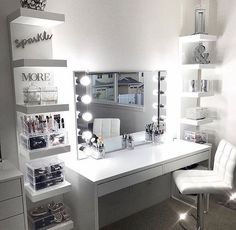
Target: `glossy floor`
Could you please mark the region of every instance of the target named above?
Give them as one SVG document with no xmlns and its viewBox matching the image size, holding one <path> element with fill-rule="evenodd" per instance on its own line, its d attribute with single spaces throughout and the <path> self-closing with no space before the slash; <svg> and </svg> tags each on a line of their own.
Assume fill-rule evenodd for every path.
<svg viewBox="0 0 236 230">
<path fill-rule="evenodd" d="M 182 228 L 179 223 L 178 218 L 179 218 L 178 214 L 187 212 L 190 213 L 194 213 L 197 211 L 189 209 L 191 208 L 173 199 L 168 200 L 150 208 L 144 210 L 138 213 L 126 218 L 106 227 L 102 228 L 102 230 L 181 230 L 185 229 L 190 230 L 197 229 L 194 228 L 195 220 L 191 215 L 187 215 L 186 220 L 183 224 L 187 228 Z M 219 204 L 218 201 L 221 200 L 217 197 L 211 197 L 210 202 L 210 212 L 206 215 L 205 224 L 205 230 L 236 230 L 236 211 Z"/>
</svg>

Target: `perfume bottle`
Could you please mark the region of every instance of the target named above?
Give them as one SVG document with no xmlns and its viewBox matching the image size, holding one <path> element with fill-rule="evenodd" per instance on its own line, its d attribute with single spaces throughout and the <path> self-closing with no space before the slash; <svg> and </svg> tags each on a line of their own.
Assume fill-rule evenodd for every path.
<svg viewBox="0 0 236 230">
<path fill-rule="evenodd" d="M 127 142 L 127 148 L 131 150 L 134 149 L 134 139 L 132 135 L 128 135 Z"/>
<path fill-rule="evenodd" d="M 127 147 L 127 134 L 123 134 L 122 137 L 122 149 L 128 148 Z"/>
</svg>

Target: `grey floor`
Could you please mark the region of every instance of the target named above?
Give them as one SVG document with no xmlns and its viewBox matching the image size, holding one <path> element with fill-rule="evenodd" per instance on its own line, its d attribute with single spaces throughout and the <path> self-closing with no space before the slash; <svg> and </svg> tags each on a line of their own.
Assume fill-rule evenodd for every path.
<svg viewBox="0 0 236 230">
<path fill-rule="evenodd" d="M 189 214 L 193 213 L 196 214 L 196 210 L 192 209 L 188 206 L 180 202 L 173 199 L 168 200 L 150 208 L 144 210 L 140 212 L 121 220 L 111 225 L 102 228 L 102 230 L 183 230 L 178 220 L 179 216 L 177 215 L 182 212 L 188 212 Z M 205 230 L 236 230 L 236 210 L 227 207 L 227 205 L 222 205 L 218 203 L 223 199 L 219 197 L 211 197 L 210 202 L 210 209 L 209 213 L 205 215 Z M 187 230 L 192 230 L 197 228 L 194 228 L 195 220 L 191 215 L 188 215 L 186 221 L 183 223 Z M 222 203 L 226 204 L 225 202 Z"/>
</svg>

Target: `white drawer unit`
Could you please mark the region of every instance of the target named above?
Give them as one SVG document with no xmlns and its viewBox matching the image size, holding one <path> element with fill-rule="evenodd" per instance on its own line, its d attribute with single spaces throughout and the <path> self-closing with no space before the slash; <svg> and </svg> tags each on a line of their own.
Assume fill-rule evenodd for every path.
<svg viewBox="0 0 236 230">
<path fill-rule="evenodd" d="M 24 216 L 25 215 L 21 214 L 16 216 L 0 221 L 0 229 L 3 230 L 25 230 L 24 220 Z"/>
<path fill-rule="evenodd" d="M 162 166 L 158 166 L 156 167 L 150 168 L 142 171 L 113 180 L 98 185 L 97 191 L 98 193 L 98 197 L 105 195 L 124 188 L 128 187 L 132 185 L 137 184 L 156 177 L 162 175 Z"/>
<path fill-rule="evenodd" d="M 193 156 L 186 157 L 182 159 L 171 162 L 163 165 L 163 174 L 164 174 L 175 171 L 175 170 L 180 169 L 187 166 L 209 159 L 209 151 L 206 151 L 206 152 L 193 155 Z"/>
<path fill-rule="evenodd" d="M 17 180 L 13 180 L 0 183 L 0 201 L 3 201 L 8 199 L 17 197 L 21 195 L 22 195 L 22 190 L 21 183 L 20 179 L 15 179 Z"/>
<path fill-rule="evenodd" d="M 15 216 L 23 213 L 23 205 L 22 196 L 15 198 L 0 202 L 0 220 L 1 220 Z"/>
<path fill-rule="evenodd" d="M 0 165 L 0 230 L 27 230 L 26 212 L 24 195 L 23 186 L 23 177 L 22 173 L 18 170 L 8 161 L 4 160 Z"/>
</svg>

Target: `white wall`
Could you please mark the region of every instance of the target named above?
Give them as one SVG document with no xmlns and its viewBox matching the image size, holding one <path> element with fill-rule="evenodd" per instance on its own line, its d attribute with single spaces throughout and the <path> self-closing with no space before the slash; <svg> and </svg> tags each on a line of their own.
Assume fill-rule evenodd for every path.
<svg viewBox="0 0 236 230">
<path fill-rule="evenodd" d="M 217 26 L 212 26 L 212 31 L 216 31 L 218 36 L 218 40 L 216 44 L 217 54 L 217 63 L 216 76 L 212 76 L 218 80 L 217 95 L 204 101 L 204 105 L 212 108 L 217 114 L 217 121 L 212 124 L 210 128 L 214 131 L 215 137 L 215 145 L 223 138 L 229 141 L 236 146 L 236 134 L 235 130 L 236 124 L 236 59 L 236 42 L 235 38 L 236 34 L 235 26 L 236 18 L 236 2 L 233 0 L 226 0 L 222 1 L 218 0 L 214 2 L 214 6 L 217 10 L 216 15 L 217 19 L 215 25 Z M 235 186 L 236 184 L 236 177 L 235 179 Z"/>
<path fill-rule="evenodd" d="M 167 69 L 168 73 L 168 90 L 172 93 L 167 102 L 170 109 L 169 128 L 171 138 L 175 135 L 176 131 L 177 120 L 175 114 L 178 109 L 178 105 L 176 102 L 176 96 L 178 80 L 178 37 L 180 33 L 180 5 L 181 1 L 151 0 L 146 1 L 142 0 L 107 0 L 97 1 L 93 0 L 67 1 L 61 1 L 59 5 L 57 0 L 49 0 L 47 10 L 52 11 L 65 13 L 66 17 L 66 23 L 56 28 L 55 27 L 54 48 L 54 53 L 56 57 L 62 58 L 66 57 L 69 61 L 69 65 L 68 69 L 71 75 L 73 70 L 105 71 L 114 70 L 150 70 Z M 150 118 L 146 118 L 148 123 Z"/>
</svg>

